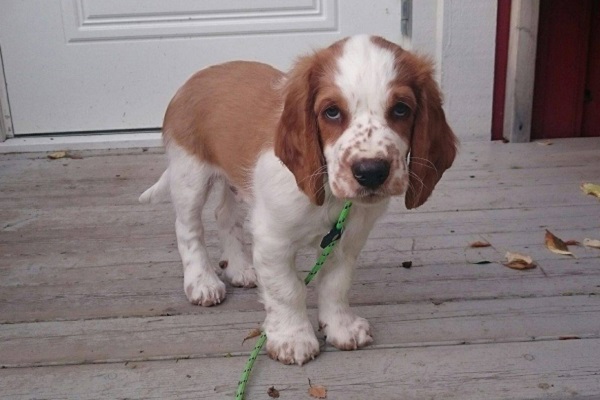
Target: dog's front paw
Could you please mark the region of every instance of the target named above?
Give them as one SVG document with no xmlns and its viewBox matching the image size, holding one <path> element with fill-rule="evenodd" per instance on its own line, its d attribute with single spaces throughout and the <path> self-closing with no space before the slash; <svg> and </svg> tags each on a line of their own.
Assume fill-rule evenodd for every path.
<svg viewBox="0 0 600 400">
<path fill-rule="evenodd" d="M 223 260 L 219 262 L 219 267 L 223 270 L 223 274 L 232 286 L 250 288 L 256 287 L 257 277 L 254 269 L 252 265 L 244 260 L 237 260 L 233 257 L 231 261 Z"/>
<path fill-rule="evenodd" d="M 212 306 L 220 303 L 226 298 L 226 288 L 224 283 L 216 276 L 205 276 L 207 275 L 184 281 L 184 288 L 187 297 L 191 304 L 206 306 Z"/>
<path fill-rule="evenodd" d="M 326 341 L 341 350 L 354 350 L 365 346 L 372 343 L 373 339 L 371 333 L 369 322 L 365 319 L 357 316 L 349 312 L 337 313 L 326 321 L 320 321 L 320 326 L 326 336 Z"/>
<path fill-rule="evenodd" d="M 266 347 L 267 353 L 272 359 L 277 360 L 285 364 L 296 364 L 301 365 L 315 358 L 320 352 L 318 341 L 310 323 L 307 320 L 306 324 L 299 327 L 288 327 L 282 330 L 266 330 L 267 336 L 267 342 Z"/>
</svg>

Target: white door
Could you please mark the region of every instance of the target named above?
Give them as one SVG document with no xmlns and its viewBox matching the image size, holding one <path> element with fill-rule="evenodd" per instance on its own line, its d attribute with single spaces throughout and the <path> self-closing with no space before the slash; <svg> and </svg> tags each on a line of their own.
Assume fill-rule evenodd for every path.
<svg viewBox="0 0 600 400">
<path fill-rule="evenodd" d="M 397 42 L 401 39 L 400 0 L 57 0 L 3 0 L 0 4 L 0 46 L 13 128 L 15 135 L 32 134 L 159 129 L 165 108 L 176 89 L 195 71 L 206 65 L 234 59 L 259 60 L 286 70 L 297 55 L 328 44 L 342 37 L 359 33 L 377 34 Z"/>
</svg>

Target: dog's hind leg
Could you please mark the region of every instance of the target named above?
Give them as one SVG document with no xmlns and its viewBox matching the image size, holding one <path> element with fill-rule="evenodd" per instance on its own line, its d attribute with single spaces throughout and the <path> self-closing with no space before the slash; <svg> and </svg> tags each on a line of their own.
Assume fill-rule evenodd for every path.
<svg viewBox="0 0 600 400">
<path fill-rule="evenodd" d="M 216 273 L 216 269 L 211 266 L 204 239 L 204 230 L 202 222 L 202 210 L 206 202 L 214 180 L 218 177 L 218 170 L 210 165 L 202 162 L 186 152 L 175 144 L 171 144 L 167 149 L 170 160 L 169 171 L 169 177 L 171 196 L 176 211 L 176 233 L 179 252 L 182 260 L 184 272 L 184 289 L 188 299 L 191 303 L 206 306 L 216 305 L 223 301 L 226 295 L 225 286 Z"/>
<path fill-rule="evenodd" d="M 223 186 L 221 201 L 215 211 L 215 215 L 220 239 L 223 250 L 223 254 L 219 264 L 223 271 L 224 276 L 233 286 L 244 287 L 256 287 L 256 275 L 252 265 L 251 258 L 244 248 L 243 225 L 246 214 L 242 200 L 236 197 L 237 189 L 225 182 Z"/>
<path fill-rule="evenodd" d="M 169 200 L 169 169 L 167 168 L 163 173 L 157 182 L 140 195 L 139 200 L 140 203 L 154 204 L 156 203 L 165 202 Z"/>
</svg>

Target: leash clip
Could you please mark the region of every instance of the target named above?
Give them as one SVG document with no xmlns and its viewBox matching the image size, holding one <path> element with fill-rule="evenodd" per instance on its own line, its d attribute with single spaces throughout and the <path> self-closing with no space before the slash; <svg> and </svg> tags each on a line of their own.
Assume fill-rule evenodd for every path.
<svg viewBox="0 0 600 400">
<path fill-rule="evenodd" d="M 324 249 L 332 243 L 340 239 L 343 232 L 343 228 L 338 228 L 336 223 L 334 226 L 323 238 L 320 244 L 320 248 Z"/>
</svg>

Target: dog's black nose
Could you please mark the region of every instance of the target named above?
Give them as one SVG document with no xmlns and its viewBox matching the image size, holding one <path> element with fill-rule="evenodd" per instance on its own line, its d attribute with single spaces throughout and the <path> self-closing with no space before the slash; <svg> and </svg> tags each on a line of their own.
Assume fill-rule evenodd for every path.
<svg viewBox="0 0 600 400">
<path fill-rule="evenodd" d="M 352 164 L 351 169 L 356 180 L 360 185 L 370 189 L 375 189 L 385 182 L 389 174 L 390 168 L 390 164 L 388 161 L 380 159 L 363 159 Z"/>
</svg>

